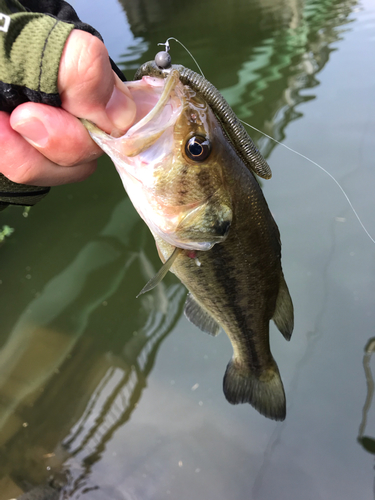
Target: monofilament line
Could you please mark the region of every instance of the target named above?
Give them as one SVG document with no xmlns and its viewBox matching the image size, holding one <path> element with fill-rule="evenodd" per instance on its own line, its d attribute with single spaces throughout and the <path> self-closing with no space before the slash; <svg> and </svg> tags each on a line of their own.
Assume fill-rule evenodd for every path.
<svg viewBox="0 0 375 500">
<path fill-rule="evenodd" d="M 303 158 L 312 164 L 316 166 L 332 179 L 341 191 L 361 226 L 371 241 L 375 244 L 375 240 L 370 234 L 364 225 L 362 221 L 354 207 L 345 191 L 335 177 L 323 167 L 317 163 L 301 153 L 282 143 L 260 130 L 246 122 L 242 120 L 240 120 L 242 123 L 256 131 L 278 144 L 294 153 Z"/>
<path fill-rule="evenodd" d="M 165 45 L 168 52 L 169 48 L 169 40 L 173 40 L 180 44 L 186 51 L 190 56 L 196 65 L 199 70 L 199 71 L 203 77 L 205 77 L 202 70 L 197 61 L 190 51 L 187 48 L 184 44 L 174 37 L 169 37 L 166 41 L 165 43 L 160 43 L 157 45 Z"/>
</svg>

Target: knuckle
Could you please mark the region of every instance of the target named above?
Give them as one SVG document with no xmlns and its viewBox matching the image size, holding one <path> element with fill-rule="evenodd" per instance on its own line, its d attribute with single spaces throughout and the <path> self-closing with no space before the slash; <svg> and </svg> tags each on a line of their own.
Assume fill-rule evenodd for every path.
<svg viewBox="0 0 375 500">
<path fill-rule="evenodd" d="M 96 171 L 97 164 L 96 160 L 95 160 L 80 166 L 82 167 L 81 168 L 77 174 L 76 178 L 75 178 L 74 182 L 81 182 L 85 180 Z"/>
<path fill-rule="evenodd" d="M 104 45 L 98 38 L 91 36 L 88 42 L 84 45 L 77 62 L 77 73 L 78 77 L 76 81 L 80 81 L 81 90 L 96 87 L 101 84 L 103 73 L 109 66 L 108 54 Z"/>
<path fill-rule="evenodd" d="M 78 165 L 85 164 L 98 158 L 103 152 L 96 144 L 86 143 L 86 141 L 77 139 L 76 142 L 72 141 L 66 141 L 68 146 L 70 143 L 70 148 L 66 147 L 62 148 L 58 147 L 48 156 L 50 160 L 59 165 L 65 167 L 70 167 L 74 168 Z"/>
<path fill-rule="evenodd" d="M 15 183 L 20 184 L 32 185 L 35 181 L 35 172 L 32 165 L 28 162 L 24 162 L 15 168 L 10 168 L 5 171 L 4 174 L 8 179 Z"/>
<path fill-rule="evenodd" d="M 92 174 L 93 174 L 96 169 L 97 163 L 96 161 L 90 161 L 92 162 L 80 164 L 68 169 L 63 169 L 62 177 L 59 178 L 58 184 L 67 184 L 81 182 L 85 180 Z"/>
<path fill-rule="evenodd" d="M 79 108 L 80 112 L 85 111 L 85 107 L 89 109 L 93 104 L 100 107 L 108 100 L 113 86 L 113 78 L 107 49 L 101 40 L 91 34 L 77 30 L 73 30 L 64 51 L 60 64 L 58 79 L 58 86 L 64 109 Z"/>
</svg>

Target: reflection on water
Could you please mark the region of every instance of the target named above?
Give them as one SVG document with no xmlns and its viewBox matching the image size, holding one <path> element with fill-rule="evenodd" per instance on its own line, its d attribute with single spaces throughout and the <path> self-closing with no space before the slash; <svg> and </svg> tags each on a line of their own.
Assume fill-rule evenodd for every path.
<svg viewBox="0 0 375 500">
<path fill-rule="evenodd" d="M 164 381 L 153 385 L 152 414 L 133 430 L 135 438 L 115 445 L 123 429 L 138 415 L 137 407 L 144 398 L 159 348 L 179 320 L 186 290 L 171 276 L 153 291 L 137 300 L 135 296 L 154 273 L 158 260 L 152 238 L 124 195 L 121 184 L 105 160 L 97 175 L 83 184 L 57 188 L 25 218 L 14 210 L 1 213 L 0 227 L 8 225 L 16 230 L 0 247 L 2 300 L 0 304 L 2 323 L 0 337 L 0 500 L 7 500 L 29 490 L 43 498 L 131 499 L 166 498 L 175 483 L 179 489 L 174 498 L 188 499 L 193 484 L 200 498 L 239 498 L 274 499 L 273 491 L 289 491 L 290 484 L 307 486 L 314 499 L 326 498 L 310 475 L 307 455 L 300 461 L 291 444 L 287 461 L 277 455 L 277 448 L 291 437 L 290 426 L 272 427 L 243 408 L 230 408 L 232 420 L 223 414 L 226 410 L 219 385 L 217 402 L 210 385 L 208 402 L 198 399 L 205 416 L 183 413 L 188 403 Z M 157 43 L 172 35 L 184 42 L 197 58 L 209 80 L 222 91 L 239 116 L 281 141 L 285 137 L 287 125 L 302 117 L 301 105 L 315 99 L 319 73 L 329 64 L 331 52 L 338 49 L 345 32 L 353 27 L 355 0 L 276 0 L 189 1 L 142 0 L 120 1 L 135 38 L 119 61 L 129 79 L 141 63 L 154 58 Z M 329 312 L 331 265 L 336 249 L 332 247 L 323 271 L 324 286 L 319 288 L 320 310 L 307 338 L 309 349 L 303 350 L 290 379 L 288 399 L 295 408 L 294 394 L 298 394 L 300 378 L 327 332 L 322 325 Z M 170 421 L 179 420 L 158 445 L 152 439 L 157 428 L 160 392 L 177 412 Z M 169 358 L 175 378 L 189 379 L 189 387 L 204 386 L 215 366 L 216 356 L 211 356 L 209 369 L 199 371 L 198 364 L 183 370 Z M 363 360 L 369 388 L 358 439 L 368 452 L 373 453 L 372 432 L 365 434 L 373 389 L 370 367 L 371 348 Z M 304 418 L 293 424 L 293 435 L 303 442 L 303 423 L 324 420 L 324 411 L 312 403 L 301 411 Z M 114 480 L 115 456 L 108 459 L 109 449 L 126 450 L 121 476 Z M 177 45 L 172 46 L 172 61 L 193 67 L 189 56 Z M 191 466 L 192 476 L 177 475 L 189 468 L 181 458 L 176 461 L 177 473 L 170 457 L 189 455 L 200 459 Z M 269 156 L 275 144 L 252 131 L 265 156 Z M 100 30 L 100 12 L 106 5 L 97 0 L 97 19 L 91 23 Z M 218 361 L 212 380 L 222 379 L 222 363 Z M 132 495 L 119 485 L 123 479 L 135 487 Z M 244 411 L 246 426 L 234 419 Z M 313 431 L 324 435 L 324 423 Z M 344 301 L 345 295 L 338 286 L 337 295 Z M 274 490 L 271 485 L 274 477 L 280 478 Z M 298 500 L 302 496 L 290 494 L 287 499 Z M 304 335 L 297 323 L 296 336 Z M 205 449 L 213 453 L 205 459 Z M 342 456 L 339 448 L 333 458 Z"/>
<path fill-rule="evenodd" d="M 82 416 L 75 424 L 62 444 L 72 458 L 72 462 L 81 464 L 81 470 L 67 490 L 71 494 L 86 487 L 85 479 L 88 477 L 93 464 L 100 459 L 108 441 L 112 438 L 116 430 L 128 420 L 136 406 L 146 385 L 148 375 L 153 367 L 157 351 L 161 343 L 170 332 L 173 327 L 180 312 L 180 306 L 185 294 L 182 286 L 177 285 L 170 287 L 162 299 L 166 307 L 164 312 L 156 308 L 150 311 L 150 315 L 145 325 L 133 334 L 133 338 L 125 343 L 122 354 L 117 360 L 112 357 L 106 372 L 93 392 Z M 66 465 L 69 470 L 70 459 Z"/>
<path fill-rule="evenodd" d="M 365 348 L 365 352 L 363 360 L 363 366 L 365 374 L 366 380 L 367 390 L 367 394 L 362 414 L 362 420 L 358 432 L 358 440 L 366 450 L 370 453 L 375 454 L 375 439 L 364 435 L 367 423 L 367 419 L 368 413 L 371 407 L 372 402 L 374 393 L 374 382 L 370 364 L 371 358 L 375 350 L 375 338 L 371 338 L 368 342 Z"/>
<path fill-rule="evenodd" d="M 288 399 L 289 399 L 288 411 L 295 405 L 295 395 L 297 391 L 301 374 L 312 357 L 323 334 L 322 321 L 326 312 L 328 299 L 329 268 L 334 255 L 335 245 L 333 244 L 325 260 L 325 264 L 322 274 L 323 280 L 323 284 L 320 290 L 321 295 L 320 310 L 315 323 L 311 329 L 306 334 L 308 346 L 296 365 L 293 377 L 290 383 Z M 275 428 L 270 438 L 264 453 L 259 470 L 255 478 L 252 490 L 252 496 L 256 498 L 264 485 L 267 481 L 269 470 L 272 466 L 272 455 L 282 440 L 285 427 L 280 426 Z M 334 227 L 331 223 L 331 231 L 332 239 L 334 242 Z"/>
<path fill-rule="evenodd" d="M 370 364 L 372 355 L 375 351 L 375 338 L 370 338 L 365 347 L 365 353 L 363 359 L 363 366 L 365 374 L 367 390 L 366 399 L 363 408 L 361 421 L 358 432 L 358 441 L 368 453 L 375 455 L 375 435 L 371 437 L 365 434 L 368 419 L 368 415 L 372 404 L 374 392 L 374 381 Z M 375 499 L 375 477 L 374 479 L 374 484 L 373 489 L 374 497 Z"/>
<path fill-rule="evenodd" d="M 284 130 L 288 123 L 302 116 L 296 109 L 297 104 L 314 99 L 314 95 L 299 91 L 316 87 L 319 83 L 316 76 L 329 60 L 330 53 L 335 50 L 332 44 L 341 39 L 349 21 L 349 17 L 358 0 L 272 1 L 252 1 L 250 6 L 246 0 L 238 0 L 233 2 L 206 0 L 204 7 L 209 16 L 191 14 L 201 10 L 201 2 L 194 0 L 175 2 L 148 0 L 143 1 L 121 0 L 134 34 L 142 38 L 148 48 L 137 61 L 133 56 L 129 65 L 129 56 L 120 61 L 120 66 L 131 76 L 131 71 L 143 62 L 154 58 L 157 43 L 165 41 L 168 36 L 175 36 L 182 41 L 189 39 L 188 48 L 202 65 L 205 75 L 223 94 L 240 118 L 251 122 L 254 127 L 259 128 L 279 141 L 285 138 Z M 172 61 L 190 67 L 195 65 L 188 55 L 172 42 Z M 253 137 L 261 147 L 263 154 L 267 157 L 276 144 L 252 130 Z M 209 31 L 209 43 L 205 43 L 205 35 Z M 196 40 L 191 33 L 200 35 Z M 214 29 L 219 24 L 221 29 Z"/>
<path fill-rule="evenodd" d="M 121 228 L 124 214 L 128 212 L 129 200 L 125 198 L 114 210 L 108 223 L 93 241 L 89 241 L 66 268 L 46 284 L 42 292 L 30 302 L 17 321 L 0 353 L 0 471 L 22 489 L 47 481 L 55 486 L 56 482 L 70 496 L 87 487 L 86 480 L 93 464 L 100 459 L 101 454 L 117 429 L 128 420 L 137 403 L 146 384 L 147 377 L 153 366 L 159 345 L 172 329 L 180 313 L 180 306 L 185 294 L 182 284 L 166 289 L 165 283 L 147 296 L 141 299 L 136 320 L 131 321 L 133 330 L 124 329 L 123 338 L 117 338 L 104 329 L 98 333 L 108 338 L 92 338 L 91 324 L 100 306 L 104 307 L 126 279 L 131 267 L 138 267 L 146 281 L 156 272 L 143 249 L 130 249 L 127 243 L 133 234 L 142 235 L 145 229 L 137 217 L 128 221 L 126 234 Z M 123 296 L 123 300 L 134 303 L 134 297 Z M 43 425 L 39 424 L 43 414 Z"/>
</svg>

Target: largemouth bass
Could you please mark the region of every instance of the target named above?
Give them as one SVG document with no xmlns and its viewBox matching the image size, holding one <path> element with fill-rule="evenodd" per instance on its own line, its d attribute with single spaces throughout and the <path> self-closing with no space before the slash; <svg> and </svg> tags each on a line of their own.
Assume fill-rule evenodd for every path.
<svg viewBox="0 0 375 500">
<path fill-rule="evenodd" d="M 232 404 L 248 402 L 262 414 L 276 420 L 284 420 L 286 413 L 285 393 L 277 365 L 270 351 L 269 336 L 269 322 L 272 318 L 283 335 L 289 341 L 293 328 L 293 306 L 281 267 L 281 246 L 279 232 L 253 171 L 266 179 L 272 175 L 269 167 L 222 96 L 207 80 L 182 66 L 174 65 L 165 67 L 150 61 L 139 69 L 133 82 L 126 83 L 136 102 L 138 111 L 134 124 L 124 136 L 117 138 L 109 136 L 89 122 L 83 120 L 93 139 L 113 160 L 127 192 L 135 207 L 150 229 L 155 239 L 159 254 L 164 264 L 157 276 L 142 291 L 152 289 L 170 269 L 189 290 L 185 308 L 187 318 L 204 331 L 216 335 L 222 326 L 232 343 L 233 357 L 227 367 L 223 383 L 225 397 Z"/>
</svg>

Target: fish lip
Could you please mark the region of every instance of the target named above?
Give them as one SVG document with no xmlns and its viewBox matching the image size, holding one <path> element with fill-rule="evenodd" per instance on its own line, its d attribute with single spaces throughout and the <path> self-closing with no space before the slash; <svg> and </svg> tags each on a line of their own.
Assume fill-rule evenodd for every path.
<svg viewBox="0 0 375 500">
<path fill-rule="evenodd" d="M 162 116 L 163 112 L 169 107 L 171 111 L 169 117 L 164 124 L 159 125 L 157 134 L 155 131 L 154 135 L 159 137 L 169 126 L 171 126 L 176 119 L 176 115 L 179 115 L 181 109 L 183 108 L 185 99 L 184 98 L 183 93 L 178 90 L 178 85 L 180 82 L 178 70 L 174 70 L 172 77 L 168 79 L 147 75 L 142 76 L 142 81 L 149 79 L 155 80 L 156 79 L 162 80 L 163 85 L 148 85 L 154 89 L 159 87 L 161 89 L 161 93 L 155 104 L 148 109 L 146 114 L 140 117 L 136 116 L 132 125 L 121 138 L 126 139 L 131 139 L 131 137 L 137 133 L 141 133 L 143 128 L 151 125 L 153 120 L 155 121 Z M 134 82 L 129 82 L 129 90 L 131 94 L 132 92 L 131 86 L 138 87 L 141 85 L 134 85 Z M 136 154 L 126 156 L 136 156 Z M 147 86 L 145 90 L 147 93 Z"/>
</svg>

